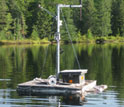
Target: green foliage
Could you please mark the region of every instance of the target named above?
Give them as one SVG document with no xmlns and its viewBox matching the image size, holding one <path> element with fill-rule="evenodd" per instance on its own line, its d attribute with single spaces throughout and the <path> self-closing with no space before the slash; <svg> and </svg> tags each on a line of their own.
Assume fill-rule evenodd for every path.
<svg viewBox="0 0 124 107">
<path fill-rule="evenodd" d="M 2 29 L 3 31 L 6 25 L 6 20 L 8 8 L 6 4 L 6 1 L 4 0 L 0 0 L 0 32 Z"/>
<path fill-rule="evenodd" d="M 11 25 L 13 20 L 10 12 L 8 12 L 8 9 L 7 2 L 3 0 L 1 0 L 0 3 L 0 38 L 1 40 L 6 39 L 10 39 L 11 34 L 11 30 L 12 26 Z"/>
<path fill-rule="evenodd" d="M 94 32 L 94 28 L 96 21 L 95 23 L 96 17 L 96 9 L 94 5 L 94 0 L 84 0 L 83 2 L 82 15 L 82 22 L 81 20 L 82 25 L 81 29 L 82 33 L 86 34 L 88 31 L 88 29 L 91 29 L 92 32 Z"/>
<path fill-rule="evenodd" d="M 123 36 L 124 36 L 124 0 L 120 0 L 120 14 L 119 12 L 120 20 L 119 19 L 120 24 L 119 22 L 120 26 L 119 25 L 120 28 L 120 35 Z"/>
<path fill-rule="evenodd" d="M 79 30 L 76 36 L 76 41 L 80 41 L 82 39 L 81 36 L 81 32 Z"/>
<path fill-rule="evenodd" d="M 46 38 L 50 39 L 55 37 L 50 37 L 55 34 L 56 30 L 56 20 L 50 15 L 45 11 L 37 7 L 40 3 L 42 7 L 43 7 L 48 10 L 56 16 L 56 5 L 59 4 L 79 4 L 79 0 L 27 0 L 0 0 L 0 29 L 1 35 L 0 39 L 16 39 L 18 40 L 28 38 L 32 38 L 32 34 L 35 32 L 33 27 L 35 26 L 36 28 L 36 33 L 37 31 L 36 37 L 40 38 L 41 39 Z M 120 36 L 124 36 L 124 0 L 83 0 L 83 7 L 81 8 L 82 12 L 82 20 L 80 20 L 80 13 L 81 13 L 79 8 L 65 8 L 61 9 L 63 10 L 64 17 L 68 26 L 68 29 L 71 35 L 73 41 L 76 41 L 84 37 L 81 35 L 87 35 L 88 38 L 92 38 L 96 36 L 105 36 L 112 35 L 116 36 L 116 35 Z M 61 15 L 61 20 L 63 21 L 63 25 L 61 29 L 62 40 L 69 40 L 68 34 L 65 28 L 65 26 L 64 21 L 62 17 L 62 12 Z M 88 37 L 88 34 L 89 36 L 91 35 L 87 32 L 92 32 L 92 37 Z M 77 31 L 80 31 L 80 37 L 76 38 L 79 32 Z"/>
<path fill-rule="evenodd" d="M 92 33 L 90 29 L 88 29 L 87 36 L 88 39 L 92 39 L 93 37 Z"/>
<path fill-rule="evenodd" d="M 35 25 L 33 28 L 33 31 L 31 35 L 31 39 L 36 40 L 38 40 L 39 39 L 39 35 Z"/>
<path fill-rule="evenodd" d="M 113 35 L 117 35 L 124 36 L 124 0 L 117 0 L 119 1 L 113 0 L 112 7 L 112 17 L 113 15 L 112 20 L 112 29 L 113 33 L 112 31 Z"/>
<path fill-rule="evenodd" d="M 6 33 L 2 30 L 0 33 L 0 40 L 5 40 L 6 39 L 5 34 Z"/>
<path fill-rule="evenodd" d="M 14 39 L 16 40 L 20 40 L 22 38 L 21 35 L 21 27 L 19 19 L 16 20 L 15 18 L 14 25 Z"/>
<path fill-rule="evenodd" d="M 107 0 L 100 0 L 102 1 L 95 0 L 95 6 L 97 11 L 96 12 L 96 16 L 94 30 L 94 34 L 100 36 L 106 36 L 110 34 L 111 32 L 111 0 L 105 1 Z"/>
<path fill-rule="evenodd" d="M 68 37 L 68 32 L 69 30 L 69 32 L 71 36 L 72 40 L 76 40 L 76 34 L 77 36 L 76 32 L 77 34 L 77 29 L 75 25 L 74 26 L 74 21 L 72 17 L 73 17 L 74 13 L 73 15 L 74 11 L 71 9 L 66 8 L 64 9 L 63 10 L 61 14 L 62 18 L 60 19 L 63 21 L 63 25 L 61 29 L 61 33 L 63 41 L 64 40 L 70 40 L 69 35 Z M 67 31 L 66 27 L 66 23 L 67 25 L 68 29 Z M 65 19 L 65 24 L 64 22 Z M 63 18 L 64 16 L 64 20 Z"/>
</svg>

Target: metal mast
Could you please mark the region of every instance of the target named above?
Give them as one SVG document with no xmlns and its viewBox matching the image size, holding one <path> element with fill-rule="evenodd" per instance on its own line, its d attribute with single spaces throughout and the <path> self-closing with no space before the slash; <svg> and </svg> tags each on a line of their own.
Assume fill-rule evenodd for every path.
<svg viewBox="0 0 124 107">
<path fill-rule="evenodd" d="M 57 7 L 57 18 L 56 16 L 57 20 L 57 31 L 56 35 L 57 47 L 57 59 L 56 57 L 57 63 L 57 79 L 60 71 L 60 38 L 61 40 L 60 35 L 60 26 L 62 25 L 62 21 L 60 19 L 60 9 L 64 7 L 73 8 L 80 8 L 83 6 L 81 5 L 70 5 L 58 4 Z"/>
</svg>

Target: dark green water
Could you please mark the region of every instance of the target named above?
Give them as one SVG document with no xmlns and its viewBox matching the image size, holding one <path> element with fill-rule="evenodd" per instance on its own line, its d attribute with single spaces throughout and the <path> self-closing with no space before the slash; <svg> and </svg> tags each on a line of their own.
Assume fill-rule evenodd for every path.
<svg viewBox="0 0 124 107">
<path fill-rule="evenodd" d="M 110 87 L 104 92 L 99 94 L 95 94 L 87 95 L 85 101 L 81 101 L 80 98 L 71 97 L 71 96 L 66 97 L 58 96 L 19 96 L 16 91 L 17 84 L 30 80 L 34 79 L 35 77 L 39 77 L 46 78 L 50 75 L 52 75 L 56 73 L 56 46 L 54 45 L 30 46 L 31 45 L 23 46 L 0 46 L 0 106 L 6 106 L 4 107 L 15 106 L 32 106 L 36 107 L 37 106 L 44 107 L 73 106 L 96 107 L 119 107 L 124 106 L 124 45 L 92 45 L 76 44 L 75 47 L 78 58 L 82 69 L 88 69 L 88 73 L 86 75 L 86 79 L 97 80 L 98 85 L 99 84 L 106 84 Z M 62 49 L 65 51 L 61 54 L 61 70 L 68 69 L 78 69 L 78 65 L 74 56 L 73 50 L 71 46 L 72 45 L 62 45 Z"/>
</svg>

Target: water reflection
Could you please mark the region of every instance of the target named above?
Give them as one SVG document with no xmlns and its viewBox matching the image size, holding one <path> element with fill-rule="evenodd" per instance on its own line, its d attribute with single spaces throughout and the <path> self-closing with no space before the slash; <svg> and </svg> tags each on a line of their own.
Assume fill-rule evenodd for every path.
<svg viewBox="0 0 124 107">
<path fill-rule="evenodd" d="M 88 71 L 86 75 L 86 79 L 90 79 L 97 80 L 99 85 L 100 84 L 106 84 L 110 87 L 107 91 L 102 94 L 96 95 L 89 95 L 87 96 L 85 101 L 81 101 L 81 98 L 77 97 L 71 96 L 66 97 L 56 96 L 54 101 L 53 96 L 38 97 L 34 96 L 35 97 L 31 96 L 24 97 L 26 96 L 19 96 L 16 92 L 16 87 L 18 83 L 22 83 L 23 82 L 34 79 L 35 77 L 39 77 L 46 78 L 50 75 L 52 75 L 56 73 L 56 45 L 44 45 L 32 46 L 28 45 L 26 46 L 0 46 L 0 105 L 7 105 L 5 106 L 12 105 L 41 105 L 46 106 L 71 105 L 81 105 L 94 106 L 96 107 L 96 104 L 100 104 L 100 106 L 110 106 L 112 102 L 115 106 L 120 106 L 124 104 L 124 85 L 123 87 L 124 81 L 124 45 L 93 45 L 75 44 L 74 46 L 76 50 L 81 67 L 81 68 L 90 70 Z M 66 44 L 61 47 L 64 52 L 61 55 L 61 70 L 66 69 L 77 69 L 78 65 L 74 56 L 73 49 L 72 49 L 70 44 Z M 24 101 L 23 103 L 21 102 Z M 52 103 L 49 102 L 51 101 Z"/>
<path fill-rule="evenodd" d="M 63 96 L 61 99 L 61 105 L 74 105 L 77 106 L 75 105 L 81 106 L 83 105 L 88 101 L 80 96 Z"/>
</svg>

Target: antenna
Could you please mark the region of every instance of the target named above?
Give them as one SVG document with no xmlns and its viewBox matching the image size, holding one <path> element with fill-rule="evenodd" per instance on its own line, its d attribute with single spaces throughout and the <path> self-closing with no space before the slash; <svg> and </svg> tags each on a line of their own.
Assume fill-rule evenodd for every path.
<svg viewBox="0 0 124 107">
<path fill-rule="evenodd" d="M 80 7 L 80 21 L 82 21 L 82 7 Z M 82 4 L 82 0 L 79 0 L 80 4 L 81 6 Z"/>
</svg>

